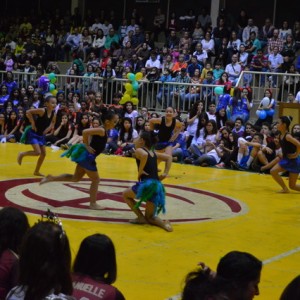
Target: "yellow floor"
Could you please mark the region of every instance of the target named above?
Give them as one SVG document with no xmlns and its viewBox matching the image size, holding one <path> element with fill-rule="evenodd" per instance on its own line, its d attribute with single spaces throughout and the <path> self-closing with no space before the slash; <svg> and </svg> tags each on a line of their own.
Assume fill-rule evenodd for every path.
<svg viewBox="0 0 300 300">
<path fill-rule="evenodd" d="M 165 180 L 168 195 L 167 200 L 167 218 L 173 220 L 174 233 L 169 233 L 149 225 L 142 226 L 129 224 L 125 221 L 133 216 L 121 199 L 121 191 L 136 179 L 136 167 L 134 159 L 101 155 L 98 159 L 98 165 L 103 182 L 99 186 L 101 203 L 109 209 L 100 212 L 92 211 L 86 208 L 88 201 L 87 195 L 88 184 L 87 180 L 77 184 L 51 183 L 40 187 L 32 175 L 36 159 L 25 157 L 21 167 L 16 164 L 17 151 L 29 150 L 31 146 L 7 144 L 0 144 L 0 206 L 17 205 L 27 211 L 38 213 L 49 208 L 60 215 L 70 240 L 73 254 L 77 251 L 80 242 L 85 236 L 97 232 L 105 233 L 111 237 L 116 246 L 118 265 L 118 278 L 116 285 L 124 294 L 128 300 L 149 299 L 165 300 L 180 293 L 186 273 L 193 269 L 202 260 L 214 269 L 218 261 L 224 254 L 232 250 L 248 251 L 265 262 L 260 285 L 261 295 L 256 299 L 278 299 L 281 292 L 290 280 L 300 273 L 300 194 L 292 193 L 286 195 L 275 193 L 279 188 L 270 176 L 244 172 L 196 167 L 187 165 L 173 164 L 169 178 Z M 41 171 L 45 173 L 57 174 L 74 171 L 74 164 L 65 158 L 60 158 L 61 151 L 52 151 L 49 147 L 46 159 Z M 40 217 L 28 212 L 32 224 Z"/>
</svg>

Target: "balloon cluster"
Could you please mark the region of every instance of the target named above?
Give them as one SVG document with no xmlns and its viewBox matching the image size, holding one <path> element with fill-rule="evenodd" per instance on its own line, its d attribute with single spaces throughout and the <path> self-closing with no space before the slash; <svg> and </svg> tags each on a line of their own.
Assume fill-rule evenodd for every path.
<svg viewBox="0 0 300 300">
<path fill-rule="evenodd" d="M 51 74 L 41 76 L 38 81 L 38 86 L 40 90 L 44 93 L 50 92 L 53 96 L 56 96 L 57 92 L 58 92 L 55 84 L 57 80 L 55 73 L 49 73 Z"/>
<path fill-rule="evenodd" d="M 135 73 L 137 74 L 129 73 L 127 75 L 127 79 L 131 82 L 127 82 L 125 85 L 125 92 L 122 97 L 119 103 L 123 105 L 124 104 L 129 101 L 133 103 L 133 105 L 138 105 L 139 100 L 138 99 L 137 97 L 139 85 L 137 81 L 142 79 L 143 75 L 141 72 Z"/>
<path fill-rule="evenodd" d="M 258 118 L 263 120 L 266 119 L 267 116 L 273 116 L 275 112 L 274 109 L 268 109 L 268 107 L 270 104 L 270 99 L 268 97 L 264 97 L 261 102 L 260 107 L 261 105 L 261 109 L 258 109 L 256 112 L 256 114 Z"/>
</svg>

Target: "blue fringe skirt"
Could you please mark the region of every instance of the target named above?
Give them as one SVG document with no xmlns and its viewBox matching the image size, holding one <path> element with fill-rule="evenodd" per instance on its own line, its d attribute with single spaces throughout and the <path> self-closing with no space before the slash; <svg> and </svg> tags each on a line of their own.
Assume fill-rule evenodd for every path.
<svg viewBox="0 0 300 300">
<path fill-rule="evenodd" d="M 300 173 L 300 157 L 298 156 L 297 158 L 293 159 L 284 158 L 281 160 L 280 160 L 279 164 L 282 168 L 291 173 Z"/>
<path fill-rule="evenodd" d="M 139 200 L 135 206 L 135 208 L 139 208 L 143 201 L 144 202 L 151 201 L 155 206 L 155 215 L 157 215 L 161 212 L 164 213 L 166 212 L 165 205 L 165 190 L 164 186 L 159 180 L 153 179 L 147 179 L 147 180 L 136 183 L 132 188 L 133 192 L 136 193 L 136 198 Z"/>
<path fill-rule="evenodd" d="M 90 171 L 97 171 L 96 159 L 96 155 L 89 153 L 86 148 L 84 144 L 76 144 L 70 147 L 70 148 L 62 154 L 61 157 L 65 156 L 71 159 L 71 161 L 78 163 L 81 167 Z"/>
</svg>

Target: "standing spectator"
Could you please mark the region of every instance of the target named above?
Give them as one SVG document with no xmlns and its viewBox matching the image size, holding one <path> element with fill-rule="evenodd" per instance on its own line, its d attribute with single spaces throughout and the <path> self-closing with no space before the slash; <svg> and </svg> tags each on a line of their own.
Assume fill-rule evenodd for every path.
<svg viewBox="0 0 300 300">
<path fill-rule="evenodd" d="M 246 42 L 249 41 L 251 32 L 255 32 L 256 36 L 258 36 L 258 27 L 254 25 L 254 23 L 253 18 L 249 18 L 248 21 L 248 23 L 246 27 L 244 28 L 242 36 L 242 40 L 244 43 L 248 43 Z"/>
<path fill-rule="evenodd" d="M 204 31 L 206 31 L 209 26 L 211 26 L 212 22 L 210 15 L 208 13 L 206 8 L 204 7 L 202 7 L 201 10 L 200 15 L 199 15 L 197 20 Z"/>
<path fill-rule="evenodd" d="M 164 31 L 165 15 L 162 13 L 160 8 L 158 8 L 154 17 L 153 24 L 153 40 L 156 41 L 157 41 L 159 33 L 163 31 Z"/>
</svg>

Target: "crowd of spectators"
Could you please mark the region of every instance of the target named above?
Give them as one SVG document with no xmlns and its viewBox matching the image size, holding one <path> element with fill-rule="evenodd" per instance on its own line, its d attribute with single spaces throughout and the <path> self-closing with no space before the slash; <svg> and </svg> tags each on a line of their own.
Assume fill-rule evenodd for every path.
<svg viewBox="0 0 300 300">
<path fill-rule="evenodd" d="M 118 23 L 113 14 L 94 18 L 90 16 L 81 23 L 74 17 L 67 19 L 56 13 L 54 18 L 33 23 L 26 18 L 3 19 L 1 30 L 1 52 L 0 69 L 6 71 L 5 77 L 0 87 L 0 128 L 1 142 L 18 142 L 28 122 L 25 117 L 27 109 L 43 107 L 44 99 L 35 77 L 23 76 L 21 82 L 14 71 L 21 71 L 26 73 L 37 72 L 37 78 L 45 72 L 59 74 L 60 70 L 56 62 L 72 59 L 65 87 L 56 94 L 57 102 L 57 121 L 53 132 L 47 136 L 48 145 L 65 148 L 81 141 L 82 130 L 91 126 L 99 126 L 98 119 L 104 109 L 114 109 L 120 114 L 121 122 L 117 129 L 111 132 L 106 153 L 132 155 L 133 142 L 140 130 L 148 128 L 149 110 L 154 107 L 140 107 L 139 113 L 130 101 L 120 106 L 121 93 L 110 93 L 110 103 L 103 102 L 103 95 L 111 90 L 100 84 L 95 85 L 91 78 L 126 78 L 127 73 L 143 72 L 143 79 L 150 83 L 157 81 L 164 83 L 154 96 L 157 103 L 169 106 L 173 105 L 172 99 L 176 99 L 183 109 L 188 102 L 190 110 L 182 133 L 174 143 L 174 161 L 203 165 L 249 169 L 253 163 L 259 161 L 258 166 L 263 167 L 273 160 L 276 148 L 276 124 L 272 123 L 276 103 L 270 88 L 265 91 L 265 97 L 270 100 L 266 106 L 263 100 L 258 109 L 266 112 L 266 118 L 259 118 L 255 124 L 249 122 L 250 112 L 253 106 L 250 84 L 253 79 L 251 74 L 245 74 L 243 89 L 233 88 L 242 70 L 252 70 L 260 72 L 284 72 L 297 74 L 297 51 L 300 47 L 300 22 L 296 21 L 291 29 L 287 21 L 276 28 L 268 17 L 260 29 L 255 23 L 254 19 L 247 16 L 245 11 L 241 11 L 235 22 L 230 22 L 221 10 L 215 29 L 211 25 L 211 18 L 204 8 L 198 17 L 194 16 L 192 11 L 186 16 L 171 15 L 169 24 L 165 24 L 165 15 L 158 9 L 152 24 L 146 26 L 144 19 L 134 10 L 129 22 L 124 19 Z M 299 77 L 285 76 L 281 89 L 299 89 Z M 219 85 L 223 91 L 216 104 L 215 89 L 208 85 Z M 295 97 L 290 91 L 288 101 L 300 103 L 299 92 Z M 80 82 L 83 89 L 79 90 L 79 79 L 70 75 L 82 75 Z M 273 154 L 267 160 L 261 157 L 265 152 Z M 261 81 L 269 80 L 269 76 L 260 76 Z M 264 123 L 268 130 L 261 135 Z M 274 76 L 272 76 L 273 88 L 277 84 Z M 166 85 L 174 81 L 174 86 Z M 293 130 L 297 131 L 297 125 Z"/>
</svg>

